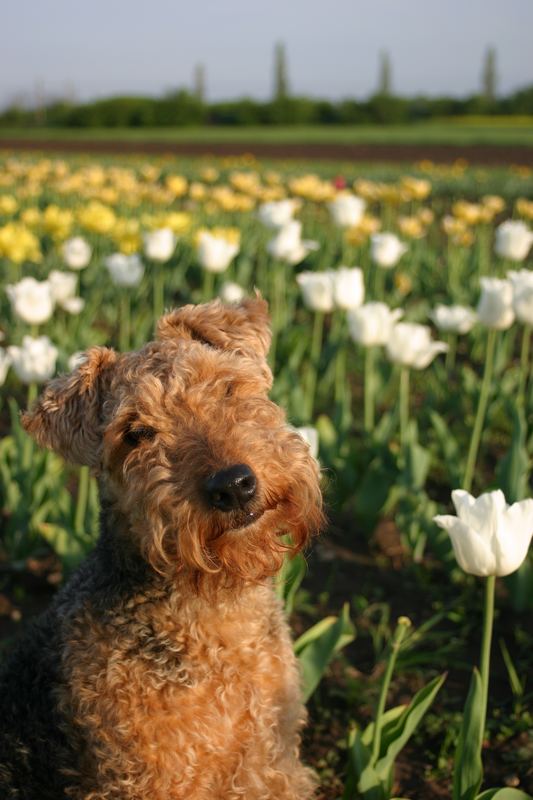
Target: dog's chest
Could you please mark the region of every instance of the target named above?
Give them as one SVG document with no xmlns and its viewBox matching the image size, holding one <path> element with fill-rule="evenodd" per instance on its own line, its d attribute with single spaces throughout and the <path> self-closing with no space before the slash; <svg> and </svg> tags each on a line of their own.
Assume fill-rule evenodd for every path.
<svg viewBox="0 0 533 800">
<path fill-rule="evenodd" d="M 65 665 L 67 692 L 65 704 L 72 714 L 74 727 L 82 739 L 87 758 L 82 771 L 97 774 L 97 787 L 102 793 L 106 786 L 121 787 L 117 797 L 136 797 L 141 785 L 152 800 L 181 798 L 205 788 L 206 795 L 238 781 L 256 762 L 277 761 L 286 747 L 293 747 L 300 716 L 298 676 L 286 623 L 270 588 L 260 587 L 249 591 L 242 602 L 209 605 L 194 599 L 185 601 L 176 594 L 154 601 L 134 601 L 109 618 L 99 619 L 86 613 L 73 625 Z"/>
</svg>

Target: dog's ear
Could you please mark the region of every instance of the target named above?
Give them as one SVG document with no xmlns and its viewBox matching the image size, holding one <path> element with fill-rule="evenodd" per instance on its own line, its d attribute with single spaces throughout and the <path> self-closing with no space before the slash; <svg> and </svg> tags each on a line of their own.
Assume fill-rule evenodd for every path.
<svg viewBox="0 0 533 800">
<path fill-rule="evenodd" d="M 194 339 L 216 348 L 234 350 L 244 355 L 265 358 L 270 345 L 271 337 L 267 303 L 259 295 L 254 298 L 247 299 L 236 305 L 225 305 L 219 300 L 199 305 L 186 305 L 167 314 L 160 319 L 157 328 L 157 339 Z"/>
<path fill-rule="evenodd" d="M 56 451 L 69 461 L 81 465 L 96 466 L 99 460 L 102 437 L 102 423 L 101 412 L 106 389 L 109 385 L 113 367 L 118 357 L 113 350 L 102 347 L 93 347 L 85 353 L 83 362 L 70 374 L 58 377 L 49 383 L 32 408 L 22 415 L 22 425 L 39 445 Z"/>
</svg>

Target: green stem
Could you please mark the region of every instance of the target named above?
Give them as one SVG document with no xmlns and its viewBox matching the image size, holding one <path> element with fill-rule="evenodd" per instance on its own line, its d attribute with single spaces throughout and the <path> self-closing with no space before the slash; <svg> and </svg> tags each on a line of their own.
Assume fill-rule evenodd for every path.
<svg viewBox="0 0 533 800">
<path fill-rule="evenodd" d="M 27 434 L 24 440 L 22 451 L 22 468 L 24 473 L 28 473 L 30 469 L 31 465 L 34 446 L 33 439 Z M 38 387 L 37 383 L 33 382 L 28 385 L 27 402 L 27 407 L 29 410 L 37 398 L 38 392 Z"/>
<path fill-rule="evenodd" d="M 410 372 L 408 367 L 401 367 L 400 378 L 399 403 L 400 421 L 400 441 L 402 449 L 406 442 L 408 425 L 409 423 L 409 384 Z"/>
<path fill-rule="evenodd" d="M 372 758 L 371 762 L 374 766 L 379 757 L 381 742 L 381 735 L 383 719 L 388 691 L 399 651 L 403 640 L 407 631 L 411 625 L 410 620 L 405 617 L 400 617 L 392 639 L 387 665 L 381 686 L 376 711 L 374 725 L 374 731 L 372 745 Z"/>
<path fill-rule="evenodd" d="M 152 264 L 153 280 L 153 304 L 154 326 L 164 313 L 164 268 L 160 265 Z"/>
<path fill-rule="evenodd" d="M 89 466 L 82 466 L 80 469 L 79 475 L 77 499 L 75 513 L 75 520 L 74 524 L 76 533 L 82 534 L 84 531 L 84 527 L 88 498 L 90 478 Z"/>
<path fill-rule="evenodd" d="M 324 320 L 324 313 L 320 312 L 315 312 L 313 324 L 313 328 L 311 344 L 310 361 L 307 376 L 307 381 L 305 394 L 306 408 L 306 412 L 305 417 L 308 422 L 312 421 L 315 400 L 316 384 L 318 369 L 322 343 Z"/>
<path fill-rule="evenodd" d="M 523 331 L 520 358 L 520 373 L 518 398 L 521 403 L 525 405 L 527 384 L 529 368 L 529 357 L 531 333 L 531 326 L 525 325 Z"/>
<path fill-rule="evenodd" d="M 490 576 L 486 578 L 485 591 L 485 599 L 482 638 L 480 670 L 482 690 L 481 730 L 484 730 L 487 711 L 489 678 L 490 668 L 490 657 L 494 614 L 495 576 Z"/>
<path fill-rule="evenodd" d="M 375 381 L 375 366 L 376 348 L 371 346 L 365 348 L 364 377 L 364 429 L 368 432 L 373 432 L 375 421 L 375 405 L 374 401 Z"/>
<path fill-rule="evenodd" d="M 450 333 L 448 339 L 448 350 L 446 354 L 445 367 L 446 371 L 449 373 L 453 371 L 455 367 L 456 358 L 457 342 L 457 334 L 454 333 Z"/>
<path fill-rule="evenodd" d="M 484 422 L 487 408 L 492 377 L 495 347 L 497 331 L 493 329 L 489 329 L 488 333 L 486 354 L 484 371 L 475 421 L 471 437 L 464 477 L 462 483 L 462 487 L 465 491 L 469 492 L 471 488 L 479 447 Z"/>
<path fill-rule="evenodd" d="M 122 352 L 126 352 L 130 346 L 130 319 L 131 315 L 130 310 L 130 294 L 127 289 L 123 289 L 120 296 L 120 317 L 119 340 L 119 347 Z"/>
<path fill-rule="evenodd" d="M 383 301 L 385 286 L 386 270 L 376 264 L 374 267 L 375 272 L 374 275 L 374 301 Z"/>
</svg>

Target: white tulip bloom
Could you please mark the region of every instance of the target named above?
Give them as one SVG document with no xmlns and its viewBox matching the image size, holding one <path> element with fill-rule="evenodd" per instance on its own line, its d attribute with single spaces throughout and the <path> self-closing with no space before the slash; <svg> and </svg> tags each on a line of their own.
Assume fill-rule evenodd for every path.
<svg viewBox="0 0 533 800">
<path fill-rule="evenodd" d="M 361 269 L 357 267 L 351 268 L 341 266 L 336 270 L 331 271 L 333 282 L 334 303 L 337 307 L 346 310 L 358 308 L 363 303 L 365 294 L 363 274 Z"/>
<path fill-rule="evenodd" d="M 215 236 L 206 231 L 202 231 L 199 236 L 197 251 L 197 255 L 200 265 L 209 272 L 218 273 L 224 272 L 239 251 L 239 245 L 231 242 L 224 238 Z"/>
<path fill-rule="evenodd" d="M 124 287 L 133 287 L 138 285 L 142 279 L 144 272 L 144 266 L 138 254 L 126 255 L 122 253 L 114 253 L 106 258 L 104 263 L 108 270 L 112 280 L 117 286 Z"/>
<path fill-rule="evenodd" d="M 350 336 L 356 342 L 366 347 L 386 345 L 390 338 L 393 327 L 403 315 L 403 311 L 399 309 L 392 310 L 383 302 L 371 302 L 348 312 L 347 317 Z"/>
<path fill-rule="evenodd" d="M 234 282 L 225 282 L 220 289 L 219 296 L 224 303 L 232 304 L 241 302 L 245 296 L 245 292 L 243 288 Z"/>
<path fill-rule="evenodd" d="M 333 221 L 338 227 L 354 227 L 361 221 L 366 207 L 365 201 L 361 198 L 355 195 L 347 193 L 341 193 L 332 201 L 328 205 Z"/>
<path fill-rule="evenodd" d="M 533 499 L 522 500 L 510 506 L 506 503 L 504 494 L 499 490 L 483 494 L 477 499 L 464 490 L 454 490 L 451 495 L 458 516 L 442 515 L 434 517 L 434 521 L 450 535 L 455 556 L 459 565 L 465 572 L 479 576 L 505 576 L 517 570 L 525 559 L 533 532 Z"/>
<path fill-rule="evenodd" d="M 56 270 L 52 270 L 49 274 L 48 279 L 51 289 L 53 301 L 59 305 L 63 306 L 64 302 L 75 296 L 77 285 L 77 277 L 75 274 Z"/>
<path fill-rule="evenodd" d="M 523 221 L 507 220 L 499 225 L 496 229 L 495 247 L 495 251 L 500 257 L 515 261 L 523 261 L 526 257 L 533 243 L 533 233 Z"/>
<path fill-rule="evenodd" d="M 446 306 L 438 304 L 435 308 L 429 315 L 436 326 L 439 330 L 451 333 L 462 334 L 468 333 L 473 327 L 477 320 L 476 312 L 471 308 L 458 305 Z"/>
<path fill-rule="evenodd" d="M 310 310 L 326 313 L 332 311 L 335 305 L 334 296 L 334 283 L 332 275 L 332 271 L 314 272 L 309 271 L 297 274 L 296 279 L 302 291 L 304 303 Z"/>
<path fill-rule="evenodd" d="M 513 288 L 510 281 L 496 278 L 482 277 L 480 280 L 482 293 L 477 308 L 477 313 L 479 322 L 489 328 L 497 330 L 506 330 L 511 326 L 515 318 L 513 307 Z"/>
<path fill-rule="evenodd" d="M 92 250 L 89 244 L 83 237 L 78 236 L 69 239 L 63 243 L 61 250 L 63 258 L 67 267 L 74 270 L 80 270 L 84 268 L 89 264 L 92 254 Z"/>
<path fill-rule="evenodd" d="M 85 306 L 85 301 L 81 297 L 75 296 L 66 299 L 61 305 L 63 309 L 72 315 L 78 315 L 82 311 Z"/>
<path fill-rule="evenodd" d="M 14 313 L 27 324 L 38 325 L 44 323 L 51 317 L 54 309 L 54 302 L 50 281 L 38 281 L 31 277 L 27 277 L 15 284 L 5 286 Z"/>
<path fill-rule="evenodd" d="M 27 384 L 35 382 L 43 382 L 50 379 L 54 373 L 58 354 L 58 350 L 47 336 L 36 337 L 24 336 L 22 346 L 10 346 L 7 351 L 12 360 L 13 367 L 20 380 Z"/>
<path fill-rule="evenodd" d="M 281 228 L 276 235 L 267 245 L 267 249 L 270 255 L 279 260 L 285 261 L 292 265 L 297 264 L 304 260 L 310 251 L 318 249 L 319 246 L 317 242 L 308 240 L 301 240 L 302 227 L 302 223 L 298 221 L 294 220 Z"/>
<path fill-rule="evenodd" d="M 439 341 L 432 341 L 430 328 L 421 324 L 400 322 L 393 326 L 387 345 L 387 355 L 391 361 L 405 367 L 417 369 L 424 369 L 429 365 L 436 355 L 448 351 L 448 345 Z"/>
<path fill-rule="evenodd" d="M 4 384 L 9 367 L 12 363 L 12 359 L 10 355 L 6 349 L 0 348 L 0 387 Z"/>
<path fill-rule="evenodd" d="M 143 237 L 144 245 L 144 253 L 150 260 L 161 263 L 167 262 L 171 257 L 175 249 L 177 241 L 177 237 L 170 228 L 165 227 L 151 232 L 145 233 Z"/>
<path fill-rule="evenodd" d="M 391 269 L 396 265 L 408 248 L 395 234 L 384 232 L 382 233 L 376 233 L 371 236 L 371 258 L 378 266 L 384 269 Z"/>
<path fill-rule="evenodd" d="M 523 269 L 519 271 L 511 271 L 506 275 L 511 282 L 513 289 L 513 309 L 518 320 L 522 323 L 529 326 L 533 326 L 533 271 Z"/>
<path fill-rule="evenodd" d="M 267 227 L 273 229 L 278 229 L 283 227 L 292 221 L 294 213 L 298 209 L 300 205 L 299 201 L 292 199 L 285 199 L 283 200 L 268 202 L 261 204 L 258 211 L 258 219 Z"/>
</svg>

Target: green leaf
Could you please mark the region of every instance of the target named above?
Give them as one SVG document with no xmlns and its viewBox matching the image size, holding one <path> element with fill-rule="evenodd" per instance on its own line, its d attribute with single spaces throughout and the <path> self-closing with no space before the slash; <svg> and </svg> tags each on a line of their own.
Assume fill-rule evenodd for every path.
<svg viewBox="0 0 533 800">
<path fill-rule="evenodd" d="M 523 791 L 512 788 L 504 787 L 506 788 L 499 788 L 486 790 L 477 796 L 475 800 L 533 800 L 532 797 Z"/>
<path fill-rule="evenodd" d="M 354 800 L 354 798 L 363 798 L 363 800 L 386 800 L 386 795 L 379 777 L 375 771 L 371 761 L 371 751 L 363 741 L 363 734 L 357 729 L 351 732 L 349 739 L 348 764 L 348 776 L 347 785 L 351 790 L 349 794 L 345 791 L 344 800 Z"/>
<path fill-rule="evenodd" d="M 460 447 L 458 442 L 451 432 L 446 422 L 442 416 L 435 411 L 431 410 L 429 414 L 430 421 L 441 449 L 448 472 L 449 477 L 449 481 L 452 487 L 460 485 L 462 472 L 461 467 L 463 459 Z"/>
<path fill-rule="evenodd" d="M 294 602 L 296 594 L 306 573 L 307 569 L 306 559 L 299 553 L 292 558 L 288 555 L 285 556 L 282 568 L 276 580 L 276 591 L 279 597 L 283 600 L 286 613 L 290 614 L 294 607 Z"/>
<path fill-rule="evenodd" d="M 481 677 L 478 670 L 474 669 L 464 710 L 462 726 L 456 751 L 452 799 L 457 800 L 474 800 L 481 784 L 483 776 L 483 769 L 481 755 L 481 751 L 483 736 L 483 706 Z"/>
<path fill-rule="evenodd" d="M 295 644 L 295 651 L 298 656 L 302 673 L 303 693 L 304 701 L 308 700 L 315 690 L 334 654 L 355 638 L 355 630 L 349 617 L 348 604 L 345 604 L 339 618 L 327 618 L 305 633 Z"/>
<path fill-rule="evenodd" d="M 400 705 L 384 712 L 382 720 L 381 734 L 382 738 L 386 736 L 386 732 L 393 726 L 401 715 L 406 710 L 406 705 Z M 366 727 L 362 734 L 362 740 L 367 747 L 371 747 L 373 739 L 375 723 L 372 720 Z"/>
<path fill-rule="evenodd" d="M 509 413 L 513 420 L 513 428 L 511 444 L 506 454 L 500 461 L 496 469 L 496 476 L 499 488 L 504 492 L 507 502 L 511 504 L 528 496 L 528 488 L 530 463 L 527 448 L 527 427 L 523 409 L 515 403 L 509 408 Z"/>
<path fill-rule="evenodd" d="M 416 729 L 446 679 L 446 673 L 433 680 L 419 691 L 393 725 L 382 731 L 381 744 L 381 751 L 383 755 L 377 762 L 374 768 L 383 781 L 390 775 L 395 759 Z"/>
</svg>

